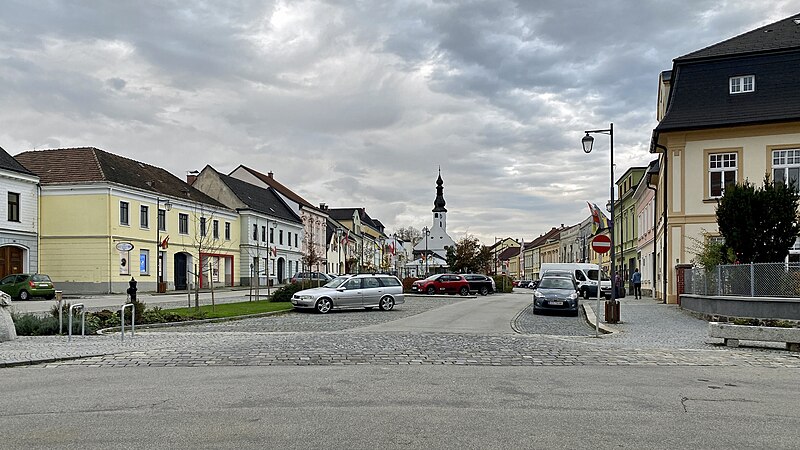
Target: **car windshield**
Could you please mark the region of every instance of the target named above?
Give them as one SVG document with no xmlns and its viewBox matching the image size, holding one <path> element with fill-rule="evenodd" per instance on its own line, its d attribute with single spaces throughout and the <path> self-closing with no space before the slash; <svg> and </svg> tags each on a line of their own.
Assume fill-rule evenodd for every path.
<svg viewBox="0 0 800 450">
<path fill-rule="evenodd" d="M 440 274 L 435 274 L 426 278 L 426 280 L 433 281 L 431 280 L 435 280 L 439 278 Z"/>
<path fill-rule="evenodd" d="M 36 282 L 51 282 L 51 280 L 48 275 L 41 274 L 37 274 L 32 276 L 32 280 Z"/>
<path fill-rule="evenodd" d="M 323 287 L 330 288 L 337 288 L 351 277 L 337 277 L 325 284 Z"/>
<path fill-rule="evenodd" d="M 574 290 L 574 286 L 571 280 L 566 278 L 543 278 L 540 282 L 538 288 L 541 289 L 567 289 Z"/>
<path fill-rule="evenodd" d="M 592 270 L 588 270 L 588 275 L 589 279 L 593 280 L 597 280 L 597 272 L 599 272 L 596 269 Z M 605 281 L 610 281 L 610 279 L 608 275 L 604 272 L 603 272 L 602 276 L 602 280 Z"/>
</svg>

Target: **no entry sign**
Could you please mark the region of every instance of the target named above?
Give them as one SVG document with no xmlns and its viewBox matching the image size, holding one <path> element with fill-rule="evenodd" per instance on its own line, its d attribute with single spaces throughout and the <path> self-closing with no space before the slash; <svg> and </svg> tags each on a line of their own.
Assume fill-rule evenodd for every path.
<svg viewBox="0 0 800 450">
<path fill-rule="evenodd" d="M 598 253 L 605 253 L 609 251 L 611 247 L 611 240 L 608 236 L 604 235 L 596 235 L 592 241 L 591 245 L 593 250 Z"/>
</svg>

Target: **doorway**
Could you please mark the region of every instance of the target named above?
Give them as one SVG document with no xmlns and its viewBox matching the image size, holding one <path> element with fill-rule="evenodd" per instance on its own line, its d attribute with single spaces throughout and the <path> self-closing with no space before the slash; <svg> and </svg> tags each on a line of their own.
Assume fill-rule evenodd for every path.
<svg viewBox="0 0 800 450">
<path fill-rule="evenodd" d="M 4 246 L 0 248 L 0 279 L 10 274 L 23 273 L 25 270 L 23 262 L 24 260 L 24 249 L 13 246 Z"/>
<path fill-rule="evenodd" d="M 188 290 L 187 276 L 188 260 L 188 255 L 185 253 L 176 253 L 174 256 L 174 281 L 176 290 Z"/>
<path fill-rule="evenodd" d="M 286 274 L 285 273 L 285 260 L 282 256 L 277 259 L 277 283 L 280 284 L 284 284 Z"/>
</svg>

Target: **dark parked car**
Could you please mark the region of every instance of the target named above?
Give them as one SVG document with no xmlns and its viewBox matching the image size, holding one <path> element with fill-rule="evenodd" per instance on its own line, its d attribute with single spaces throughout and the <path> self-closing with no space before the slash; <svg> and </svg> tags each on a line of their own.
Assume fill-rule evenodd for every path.
<svg viewBox="0 0 800 450">
<path fill-rule="evenodd" d="M 469 284 L 469 288 L 471 292 L 477 292 L 484 296 L 490 293 L 495 293 L 496 288 L 494 279 L 485 275 L 479 274 L 465 274 L 463 275 Z"/>
<path fill-rule="evenodd" d="M 429 295 L 433 295 L 437 293 L 448 293 L 453 294 L 457 293 L 461 295 L 468 295 L 470 288 L 468 281 L 463 276 L 456 274 L 435 274 L 425 279 L 415 281 L 411 288 L 412 292 L 420 293 L 424 293 Z"/>
<path fill-rule="evenodd" d="M 541 273 L 540 278 L 547 276 L 552 276 L 563 277 L 572 279 L 573 283 L 575 286 L 576 290 L 578 290 L 579 284 L 575 277 L 575 274 L 571 270 L 561 269 L 548 269 Z"/>
<path fill-rule="evenodd" d="M 533 313 L 536 314 L 542 311 L 552 311 L 569 312 L 575 315 L 578 315 L 578 293 L 571 278 L 551 276 L 546 275 L 540 279 L 538 286 L 534 291 L 533 308 Z"/>
<path fill-rule="evenodd" d="M 32 297 L 43 297 L 49 300 L 55 298 L 55 288 L 49 276 L 42 274 L 16 274 L 9 275 L 0 280 L 0 290 L 19 300 L 27 300 Z"/>
</svg>

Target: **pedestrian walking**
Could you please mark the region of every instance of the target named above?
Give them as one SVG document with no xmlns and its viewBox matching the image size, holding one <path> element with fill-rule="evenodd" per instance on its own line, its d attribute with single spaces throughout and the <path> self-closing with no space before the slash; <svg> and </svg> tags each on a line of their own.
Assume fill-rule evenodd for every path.
<svg viewBox="0 0 800 450">
<path fill-rule="evenodd" d="M 621 297 L 622 289 L 622 277 L 620 276 L 619 271 L 615 271 L 614 286 L 614 290 L 615 294 L 614 296 L 615 298 L 619 298 Z"/>
<path fill-rule="evenodd" d="M 632 284 L 633 282 L 634 294 L 636 299 L 641 299 L 642 294 L 641 293 L 641 274 L 638 270 L 638 268 L 636 268 L 633 273 L 631 279 Z"/>
</svg>

